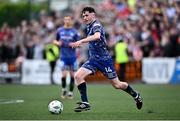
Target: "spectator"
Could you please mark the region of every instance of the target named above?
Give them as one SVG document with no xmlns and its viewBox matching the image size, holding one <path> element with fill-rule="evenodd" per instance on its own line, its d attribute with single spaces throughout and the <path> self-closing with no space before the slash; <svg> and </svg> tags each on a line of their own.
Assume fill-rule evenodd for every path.
<svg viewBox="0 0 180 121">
<path fill-rule="evenodd" d="M 109 39 L 108 44 L 113 56 L 113 50 L 118 39 L 117 31 L 116 30 L 122 26 L 125 26 L 125 34 L 132 39 L 128 40 L 127 44 L 132 46 L 130 41 L 132 40 L 136 42 L 132 45 L 136 47 L 141 47 L 139 52 L 142 51 L 143 57 L 156 56 L 160 57 L 162 56 L 175 57 L 179 56 L 177 44 L 178 42 L 178 35 L 180 22 L 179 21 L 180 9 L 179 2 L 175 0 L 162 1 L 158 0 L 146 0 L 148 1 L 140 0 L 124 0 L 118 1 L 108 0 L 104 0 L 99 3 L 101 4 L 96 4 L 96 2 L 92 2 L 94 6 L 98 8 L 97 15 L 100 20 L 103 24 L 107 34 L 109 35 Z M 7 42 L 2 42 L 5 35 L 6 41 L 12 41 L 12 40 L 20 46 L 22 53 L 22 55 L 29 59 L 34 59 L 34 53 L 37 49 L 32 39 L 31 33 L 36 33 L 40 40 L 38 48 L 44 48 L 45 41 L 51 40 L 52 36 L 57 28 L 63 25 L 63 21 L 62 17 L 63 11 L 54 11 L 49 14 L 44 10 L 42 10 L 39 15 L 39 20 L 31 20 L 29 23 L 25 20 L 22 21 L 21 24 L 14 29 L 10 27 L 7 23 L 4 23 L 0 29 L 0 40 L 1 56 L 2 54 L 2 48 L 7 47 L 3 44 L 7 44 Z M 82 37 L 85 36 L 84 26 L 82 25 L 82 21 L 79 17 L 79 13 L 84 4 L 80 3 L 71 8 L 76 22 L 75 26 L 81 34 Z M 78 59 L 82 61 L 86 60 L 87 56 L 85 56 L 87 50 L 85 47 L 79 50 L 79 54 L 83 53 L 83 58 Z M 176 51 L 172 52 L 170 48 L 176 48 Z M 159 54 L 155 53 L 158 51 Z M 51 31 L 51 34 L 48 32 Z M 156 48 L 156 51 L 153 49 Z M 2 61 L 2 55 L 1 58 Z"/>
<path fill-rule="evenodd" d="M 125 72 L 126 74 L 126 62 L 127 64 L 129 60 L 128 55 L 128 46 L 126 42 L 122 39 L 121 38 L 117 44 L 116 43 L 115 50 L 115 58 L 116 56 L 115 61 L 118 65 L 119 63 L 119 68 L 120 68 L 118 76 L 120 80 L 124 81 L 125 80 L 126 80 L 125 76 L 126 78 Z"/>
<path fill-rule="evenodd" d="M 51 84 L 55 84 L 53 77 L 54 70 L 56 65 L 56 62 L 59 57 L 59 46 L 58 48 L 55 44 L 49 43 L 47 43 L 45 47 L 45 59 L 49 62 L 51 69 Z"/>
</svg>

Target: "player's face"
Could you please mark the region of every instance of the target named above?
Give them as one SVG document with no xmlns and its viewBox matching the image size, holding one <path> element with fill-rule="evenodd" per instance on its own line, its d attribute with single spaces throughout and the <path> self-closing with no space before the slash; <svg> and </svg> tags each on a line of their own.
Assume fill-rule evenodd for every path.
<svg viewBox="0 0 180 121">
<path fill-rule="evenodd" d="M 83 21 L 84 19 L 85 24 L 88 24 L 92 22 L 94 18 L 94 14 L 96 13 L 90 13 L 87 11 L 85 11 L 82 15 Z"/>
<path fill-rule="evenodd" d="M 64 24 L 67 26 L 71 26 L 72 24 L 72 18 L 70 16 L 66 16 L 65 18 L 64 16 Z"/>
</svg>

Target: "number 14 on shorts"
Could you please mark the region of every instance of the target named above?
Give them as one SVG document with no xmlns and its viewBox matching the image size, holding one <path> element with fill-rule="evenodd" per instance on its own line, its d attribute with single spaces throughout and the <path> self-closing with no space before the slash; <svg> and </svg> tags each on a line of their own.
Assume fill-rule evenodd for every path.
<svg viewBox="0 0 180 121">
<path fill-rule="evenodd" d="M 112 72 L 112 69 L 109 67 L 105 67 L 105 69 L 107 73 Z"/>
</svg>

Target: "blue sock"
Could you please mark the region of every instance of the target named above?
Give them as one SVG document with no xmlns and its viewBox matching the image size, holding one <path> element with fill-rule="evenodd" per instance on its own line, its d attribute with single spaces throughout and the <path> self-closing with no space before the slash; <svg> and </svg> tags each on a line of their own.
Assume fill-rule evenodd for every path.
<svg viewBox="0 0 180 121">
<path fill-rule="evenodd" d="M 82 83 L 77 86 L 80 93 L 82 102 L 88 102 L 87 94 L 86 89 L 86 82 L 84 82 Z"/>
</svg>

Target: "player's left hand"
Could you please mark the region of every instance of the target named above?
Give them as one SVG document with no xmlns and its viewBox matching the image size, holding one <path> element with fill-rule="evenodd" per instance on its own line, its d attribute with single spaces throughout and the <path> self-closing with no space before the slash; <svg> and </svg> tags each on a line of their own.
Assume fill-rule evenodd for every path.
<svg viewBox="0 0 180 121">
<path fill-rule="evenodd" d="M 71 48 L 76 48 L 81 47 L 82 42 L 81 41 L 77 41 L 77 42 L 70 43 L 69 46 L 73 47 Z"/>
</svg>

